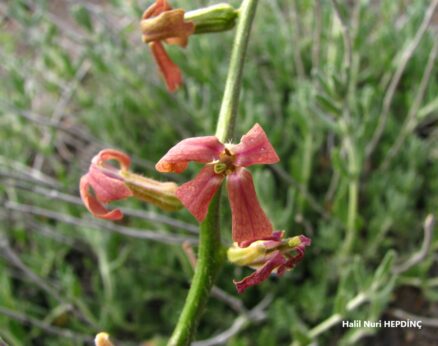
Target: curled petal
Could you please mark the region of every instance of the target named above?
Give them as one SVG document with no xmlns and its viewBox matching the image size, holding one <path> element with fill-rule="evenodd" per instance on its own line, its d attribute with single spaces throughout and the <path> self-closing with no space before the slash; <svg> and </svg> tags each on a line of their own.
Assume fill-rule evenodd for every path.
<svg viewBox="0 0 438 346">
<path fill-rule="evenodd" d="M 87 180 L 93 189 L 96 197 L 100 202 L 104 204 L 108 203 L 112 201 L 119 200 L 132 196 L 132 192 L 126 185 L 124 181 L 120 178 L 111 177 L 103 172 L 98 168 L 92 165 L 89 170 L 89 172 L 87 175 Z"/>
<path fill-rule="evenodd" d="M 259 124 L 255 124 L 249 132 L 242 137 L 240 143 L 232 147 L 232 150 L 236 157 L 235 165 L 244 167 L 256 164 L 271 164 L 276 163 L 280 160 L 275 150 L 272 146 L 263 129 Z"/>
<path fill-rule="evenodd" d="M 129 156 L 122 152 L 114 149 L 105 149 L 101 151 L 97 154 L 97 155 L 93 157 L 92 162 L 92 164 L 97 165 L 105 165 L 106 161 L 113 160 L 117 161 L 119 163 L 122 170 L 128 170 L 130 166 L 131 162 L 131 160 Z"/>
<path fill-rule="evenodd" d="M 300 246 L 303 250 L 306 246 L 310 246 L 312 241 L 311 240 L 311 239 L 303 235 L 300 235 L 299 238 L 300 242 Z"/>
<path fill-rule="evenodd" d="M 176 194 L 177 196 L 183 204 L 200 223 L 205 219 L 211 199 L 217 191 L 223 180 L 223 176 L 215 174 L 214 170 L 212 166 L 205 166 L 194 179 L 178 187 Z"/>
<path fill-rule="evenodd" d="M 303 259 L 305 247 L 311 245 L 311 240 L 303 235 L 293 237 L 284 239 L 284 232 L 276 231 L 270 237 L 256 240 L 252 243 L 242 242 L 243 248 L 236 243 L 228 249 L 227 254 L 228 260 L 232 263 L 241 266 L 248 266 L 256 270 L 253 274 L 238 282 L 234 282 L 239 293 L 243 292 L 246 288 L 259 283 L 267 279 L 270 273 L 275 273 L 280 277 L 287 271 L 292 269 Z"/>
<path fill-rule="evenodd" d="M 145 19 L 151 18 L 157 16 L 163 12 L 168 11 L 172 9 L 170 5 L 167 2 L 167 0 L 156 0 L 154 4 L 152 4 L 149 8 L 144 11 L 142 18 Z"/>
<path fill-rule="evenodd" d="M 283 256 L 280 251 L 276 251 L 276 252 L 265 264 L 250 275 L 246 277 L 240 281 L 233 281 L 239 294 L 242 293 L 249 287 L 260 283 L 267 279 L 273 271 L 277 270 L 276 269 L 285 265 L 287 261 Z"/>
<path fill-rule="evenodd" d="M 243 168 L 239 168 L 232 174 L 227 177 L 227 182 L 228 194 L 231 206 L 232 214 L 232 237 L 235 242 L 242 242 L 249 241 L 271 237 L 273 228 L 268 218 L 259 204 L 253 182 L 251 173 Z"/>
<path fill-rule="evenodd" d="M 296 255 L 292 255 L 288 253 L 284 253 L 285 259 L 286 257 L 286 262 L 282 265 L 278 267 L 277 272 L 277 273 L 280 277 L 285 271 L 293 269 L 303 258 L 304 256 L 305 247 L 311 245 L 311 239 L 303 235 L 298 236 L 298 237 L 300 244 L 293 248 L 297 253 Z M 294 238 L 290 238 L 290 241 L 294 241 L 295 236 Z"/>
<path fill-rule="evenodd" d="M 205 136 L 203 137 L 196 137 L 183 140 L 170 149 L 160 160 L 156 165 L 156 169 L 160 172 L 170 172 L 181 173 L 187 168 L 188 162 L 193 161 L 207 163 L 216 160 L 224 147 L 215 136 Z"/>
<path fill-rule="evenodd" d="M 179 46 L 185 47 L 188 41 L 188 37 L 193 34 L 195 28 L 193 23 L 184 21 L 184 10 L 180 9 L 174 9 L 176 10 L 171 10 L 161 13 L 159 16 L 141 21 L 140 24 L 143 35 L 143 41 L 146 43 L 165 40 L 167 43 L 181 45 Z"/>
<path fill-rule="evenodd" d="M 82 200 L 89 211 L 96 217 L 104 219 L 113 220 L 119 220 L 123 218 L 123 214 L 119 209 L 115 209 L 110 211 L 105 208 L 102 203 L 100 203 L 98 199 L 90 193 L 90 185 L 88 181 L 89 175 L 87 174 L 81 178 L 80 183 L 80 193 Z"/>
<path fill-rule="evenodd" d="M 161 42 L 152 42 L 148 44 L 152 51 L 152 53 L 160 72 L 165 80 L 167 88 L 171 92 L 175 92 L 182 83 L 182 77 L 181 72 L 179 68 L 170 58 L 164 48 Z"/>
</svg>

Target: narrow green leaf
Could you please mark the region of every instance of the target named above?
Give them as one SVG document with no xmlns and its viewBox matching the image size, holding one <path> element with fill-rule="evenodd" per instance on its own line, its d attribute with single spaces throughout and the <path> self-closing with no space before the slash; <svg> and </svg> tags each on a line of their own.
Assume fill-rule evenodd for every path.
<svg viewBox="0 0 438 346">
<path fill-rule="evenodd" d="M 79 25 L 80 25 L 89 32 L 93 32 L 93 21 L 91 16 L 89 12 L 83 5 L 78 4 L 72 7 L 72 14 L 75 19 Z"/>
<path fill-rule="evenodd" d="M 318 106 L 323 110 L 333 115 L 338 116 L 341 114 L 341 110 L 339 106 L 337 105 L 335 101 L 321 94 L 316 95 L 316 97 L 318 104 Z"/>
<path fill-rule="evenodd" d="M 374 284 L 380 285 L 381 284 L 388 279 L 389 274 L 390 275 L 394 262 L 396 256 L 395 251 L 391 250 L 389 250 L 385 256 L 381 263 L 375 272 L 373 279 Z"/>
</svg>

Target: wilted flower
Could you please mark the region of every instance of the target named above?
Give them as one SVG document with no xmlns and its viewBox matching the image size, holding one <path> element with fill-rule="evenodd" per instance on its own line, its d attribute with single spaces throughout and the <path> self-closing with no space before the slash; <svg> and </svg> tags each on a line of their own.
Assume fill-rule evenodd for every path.
<svg viewBox="0 0 438 346">
<path fill-rule="evenodd" d="M 172 92 L 176 90 L 182 83 L 182 78 L 180 69 L 170 58 L 164 48 L 162 43 L 163 41 L 169 44 L 173 44 L 185 47 L 188 42 L 188 37 L 194 32 L 195 28 L 193 23 L 184 21 L 184 10 L 180 9 L 172 9 L 166 0 L 157 0 L 144 12 L 140 24 L 143 35 L 143 42 L 148 43 L 152 53 L 161 73 L 165 79 L 168 90 Z"/>
<path fill-rule="evenodd" d="M 232 236 L 234 241 L 239 242 L 255 240 L 271 236 L 272 232 L 272 225 L 259 204 L 256 194 L 251 173 L 244 168 L 256 164 L 272 164 L 278 162 L 279 158 L 260 125 L 256 124 L 247 134 L 242 137 L 239 144 L 223 144 L 214 136 L 197 137 L 185 139 L 170 149 L 156 165 L 156 169 L 161 172 L 172 172 L 181 173 L 186 169 L 190 161 L 202 162 L 207 164 L 194 179 L 178 187 L 176 194 L 183 204 L 196 218 L 200 223 L 206 216 L 210 202 L 223 180 L 227 177 L 227 186 L 232 212 Z"/>
<path fill-rule="evenodd" d="M 250 242 L 244 242 L 240 244 L 235 244 L 227 251 L 228 260 L 232 263 L 241 266 L 248 266 L 257 270 L 240 281 L 233 281 L 238 292 L 242 293 L 249 287 L 260 283 L 267 279 L 271 273 L 275 273 L 279 276 L 283 275 L 285 271 L 293 269 L 298 262 L 300 262 L 304 255 L 304 249 L 311 244 L 311 240 L 303 235 L 293 237 L 284 239 L 284 232 L 277 231 L 270 237 Z M 291 252 L 297 253 L 293 256 Z"/>
<path fill-rule="evenodd" d="M 95 217 L 112 220 L 118 220 L 122 218 L 123 214 L 119 209 L 107 210 L 104 205 L 110 202 L 127 198 L 133 196 L 139 199 L 153 204 L 165 210 L 171 211 L 181 209 L 182 206 L 175 194 L 177 187 L 176 183 L 168 182 L 160 182 L 130 172 L 129 168 L 131 160 L 127 155 L 119 151 L 111 149 L 105 149 L 98 153 L 92 160 L 88 173 L 81 178 L 80 183 L 80 191 L 81 197 L 86 207 Z M 117 169 L 108 162 L 112 160 L 116 161 L 121 166 Z"/>
</svg>

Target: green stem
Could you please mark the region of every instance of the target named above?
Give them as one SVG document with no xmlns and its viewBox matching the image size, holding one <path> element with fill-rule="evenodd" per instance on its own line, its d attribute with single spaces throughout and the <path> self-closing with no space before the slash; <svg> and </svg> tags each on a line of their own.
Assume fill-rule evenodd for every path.
<svg viewBox="0 0 438 346">
<path fill-rule="evenodd" d="M 358 203 L 359 186 L 357 178 L 352 178 L 352 181 L 349 182 L 349 201 L 348 210 L 347 227 L 347 231 L 345 241 L 343 245 L 342 257 L 345 257 L 349 255 L 353 247 L 356 236 L 356 223 Z"/>
<path fill-rule="evenodd" d="M 345 259 L 350 253 L 353 247 L 355 240 L 357 231 L 356 228 L 356 222 L 358 210 L 359 188 L 359 179 L 360 169 L 356 149 L 350 134 L 349 129 L 344 118 L 340 122 L 341 128 L 344 134 L 344 141 L 348 157 L 348 164 L 349 178 L 348 189 L 349 193 L 348 198 L 348 205 L 347 224 L 346 235 L 340 254 L 341 259 Z"/>
<path fill-rule="evenodd" d="M 181 346 L 190 345 L 192 339 L 197 327 L 200 316 L 209 297 L 210 292 L 224 257 L 221 249 L 219 211 L 220 190 L 218 191 L 210 204 L 208 213 L 206 219 L 200 224 L 200 231 L 198 257 L 197 264 L 192 282 L 184 307 L 172 336 L 168 344 L 170 346 Z"/>
<path fill-rule="evenodd" d="M 239 10 L 240 14 L 235 37 L 224 93 L 220 111 L 217 125 L 216 136 L 220 141 L 225 142 L 233 137 L 236 114 L 237 114 L 241 85 L 242 75 L 252 22 L 257 8 L 258 0 L 244 0 Z"/>
<path fill-rule="evenodd" d="M 313 136 L 313 128 L 310 126 L 308 126 L 304 141 L 303 158 L 301 168 L 301 173 L 300 182 L 302 185 L 305 193 L 307 193 L 309 181 L 311 173 L 312 165 L 312 159 L 314 139 Z M 301 215 L 303 214 L 306 202 L 306 199 L 303 193 L 298 194 L 297 211 L 297 215 Z"/>
<path fill-rule="evenodd" d="M 369 301 L 370 298 L 368 292 L 360 292 L 346 304 L 346 309 L 345 313 L 341 314 L 342 313 L 336 313 L 332 315 L 310 330 L 308 332 L 308 337 L 313 340 L 320 335 L 338 324 L 344 319 L 347 313 L 354 310 L 363 304 Z M 298 341 L 294 341 L 290 346 L 297 346 L 302 345 Z"/>
<path fill-rule="evenodd" d="M 198 254 L 198 260 L 191 286 L 182 312 L 168 345 L 173 346 L 185 346 L 191 343 L 204 307 L 208 300 L 210 292 L 224 257 L 220 239 L 219 209 L 220 205 L 220 191 L 218 191 L 210 204 L 206 219 L 201 223 Z M 241 84 L 241 79 L 251 26 L 256 10 L 258 0 L 244 0 L 241 6 L 239 16 L 227 79 L 217 125 L 216 135 L 222 143 L 233 137 L 234 127 L 238 106 Z"/>
</svg>

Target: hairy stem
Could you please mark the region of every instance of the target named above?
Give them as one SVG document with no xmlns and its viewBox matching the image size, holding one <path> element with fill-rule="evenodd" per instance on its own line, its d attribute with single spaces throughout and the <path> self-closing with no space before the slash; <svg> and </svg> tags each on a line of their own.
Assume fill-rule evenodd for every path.
<svg viewBox="0 0 438 346">
<path fill-rule="evenodd" d="M 209 207 L 209 211 L 205 220 L 201 223 L 200 230 L 198 257 L 197 264 L 191 286 L 181 315 L 168 345 L 177 346 L 190 345 L 203 309 L 208 299 L 217 274 L 220 268 L 223 257 L 220 238 L 219 208 L 220 190 L 213 199 Z"/>
<path fill-rule="evenodd" d="M 258 0 L 244 0 L 241 6 L 239 21 L 236 30 L 236 34 L 233 47 L 224 93 L 218 120 L 216 132 L 216 136 L 220 141 L 224 142 L 232 138 L 234 130 L 235 120 L 238 108 L 242 75 L 252 22 L 255 15 Z"/>
<path fill-rule="evenodd" d="M 201 223 L 199 241 L 198 260 L 191 286 L 184 306 L 177 325 L 169 342 L 168 346 L 183 346 L 190 345 L 194 335 L 200 318 L 209 296 L 224 257 L 220 239 L 219 207 L 220 193 L 219 191 L 211 202 L 206 219 Z M 233 137 L 234 127 L 238 106 L 243 68 L 251 27 L 256 10 L 258 0 L 244 0 L 241 6 L 239 18 L 224 93 L 217 125 L 216 135 L 220 141 L 225 142 Z"/>
</svg>

